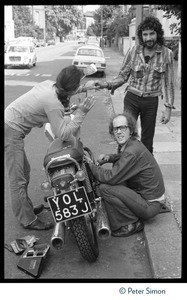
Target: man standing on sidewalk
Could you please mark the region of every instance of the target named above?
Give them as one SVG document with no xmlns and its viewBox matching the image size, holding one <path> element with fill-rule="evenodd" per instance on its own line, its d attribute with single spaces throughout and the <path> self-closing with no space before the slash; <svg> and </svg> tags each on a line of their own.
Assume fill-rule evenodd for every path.
<svg viewBox="0 0 187 300">
<path fill-rule="evenodd" d="M 129 84 L 127 88 L 127 92 L 124 99 L 124 111 L 126 110 L 131 112 L 137 120 L 140 114 L 141 128 L 141 140 L 150 152 L 153 153 L 153 141 L 155 130 L 156 120 L 158 105 L 158 96 L 162 96 L 162 83 L 164 83 L 165 100 L 165 104 L 166 109 L 161 119 L 162 124 L 166 124 L 170 119 L 174 101 L 174 79 L 173 54 L 171 50 L 164 46 L 164 32 L 161 24 L 158 19 L 153 16 L 149 16 L 142 21 L 138 27 L 137 32 L 139 43 L 138 45 L 129 50 L 124 60 L 118 76 L 113 81 L 95 81 L 95 88 L 107 88 L 113 92 L 116 89 L 125 83 L 129 80 Z"/>
</svg>

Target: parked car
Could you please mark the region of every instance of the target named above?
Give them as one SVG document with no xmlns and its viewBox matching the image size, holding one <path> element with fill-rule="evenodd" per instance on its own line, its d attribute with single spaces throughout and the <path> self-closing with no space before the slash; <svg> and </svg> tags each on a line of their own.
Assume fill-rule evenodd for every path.
<svg viewBox="0 0 187 300">
<path fill-rule="evenodd" d="M 106 61 L 104 55 L 104 54 L 101 48 L 94 45 L 85 45 L 78 48 L 73 59 L 72 64 L 77 66 L 79 69 L 83 69 L 86 68 L 87 65 L 89 65 L 93 63 L 95 64 L 97 69 L 101 76 L 103 76 L 106 68 Z"/>
<path fill-rule="evenodd" d="M 36 39 L 33 37 L 19 36 L 21 37 L 17 37 L 16 40 L 21 43 L 24 44 L 29 44 L 29 43 L 33 45 L 35 48 L 36 46 Z"/>
<path fill-rule="evenodd" d="M 45 47 L 46 45 L 46 44 L 45 40 L 41 39 L 38 39 L 36 43 L 36 47 Z"/>
<path fill-rule="evenodd" d="M 56 44 L 54 39 L 49 39 L 51 40 L 47 40 L 47 46 L 50 45 L 55 45 Z"/>
<path fill-rule="evenodd" d="M 100 45 L 100 40 L 95 36 L 90 36 L 87 41 L 87 44 L 91 44 L 95 45 L 99 47 Z"/>
<path fill-rule="evenodd" d="M 166 39 L 164 43 L 164 45 L 173 51 L 173 56 L 175 60 L 178 60 L 178 55 L 179 41 L 178 37 L 176 38 L 170 39 Z"/>
<path fill-rule="evenodd" d="M 78 44 L 85 44 L 87 42 L 87 38 L 79 38 L 78 40 Z"/>
<path fill-rule="evenodd" d="M 18 43 L 14 44 L 11 44 L 7 46 L 7 49 L 5 55 L 5 60 L 4 62 L 5 68 L 9 66 L 24 66 L 30 68 L 33 66 L 36 66 L 37 58 L 36 54 L 35 49 L 31 44 L 25 44 Z"/>
</svg>

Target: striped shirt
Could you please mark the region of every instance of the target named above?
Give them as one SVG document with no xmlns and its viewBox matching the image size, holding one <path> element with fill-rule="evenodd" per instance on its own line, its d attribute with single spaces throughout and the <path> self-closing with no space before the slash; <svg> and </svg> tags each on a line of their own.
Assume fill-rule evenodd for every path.
<svg viewBox="0 0 187 300">
<path fill-rule="evenodd" d="M 86 115 L 85 113 L 78 109 L 76 110 L 74 119 L 72 120 L 68 117 L 64 115 L 64 106 L 60 102 L 57 97 L 55 89 L 53 86 L 54 82 L 50 80 L 45 81 L 35 85 L 32 89 L 12 102 L 5 110 L 5 123 L 9 126 L 14 129 L 22 132 L 25 136 L 30 132 L 33 127 L 42 127 L 45 123 L 49 122 L 51 124 L 52 130 L 55 136 L 60 138 L 64 140 L 71 138 L 71 136 L 76 134 Z"/>
<path fill-rule="evenodd" d="M 162 96 L 162 88 L 164 89 L 165 99 L 165 104 L 170 107 L 173 107 L 174 99 L 174 76 L 173 55 L 172 51 L 168 48 L 164 46 L 157 45 L 157 47 L 154 55 L 149 59 L 148 63 L 146 63 L 143 53 L 143 47 L 139 45 L 130 49 L 124 59 L 122 66 L 118 75 L 115 79 L 109 82 L 110 89 L 115 89 L 123 84 L 129 80 L 129 84 L 127 90 L 139 96 L 147 97 Z"/>
</svg>

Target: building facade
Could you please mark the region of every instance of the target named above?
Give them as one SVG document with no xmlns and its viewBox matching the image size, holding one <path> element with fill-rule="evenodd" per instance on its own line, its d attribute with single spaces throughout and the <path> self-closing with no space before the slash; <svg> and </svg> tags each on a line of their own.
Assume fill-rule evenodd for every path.
<svg viewBox="0 0 187 300">
<path fill-rule="evenodd" d="M 5 5 L 4 8 L 4 41 L 6 42 L 10 40 L 14 39 L 14 28 L 13 13 L 12 6 L 10 5 Z"/>
</svg>

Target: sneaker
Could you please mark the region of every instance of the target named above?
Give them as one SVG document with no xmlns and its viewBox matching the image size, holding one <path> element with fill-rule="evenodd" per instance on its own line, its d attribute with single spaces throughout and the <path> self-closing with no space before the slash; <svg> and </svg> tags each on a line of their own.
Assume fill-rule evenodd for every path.
<svg viewBox="0 0 187 300">
<path fill-rule="evenodd" d="M 46 230 L 50 229 L 54 227 L 54 224 L 51 222 L 44 222 L 42 221 L 37 218 L 34 222 L 29 225 L 25 226 L 22 226 L 26 229 L 37 230 Z"/>
<path fill-rule="evenodd" d="M 144 226 L 143 222 L 140 220 L 138 220 L 138 221 L 132 224 L 127 225 L 123 226 L 119 229 L 115 231 L 114 231 L 110 234 L 115 237 L 127 237 L 137 232 L 141 232 L 139 231 L 143 230 Z"/>
</svg>

